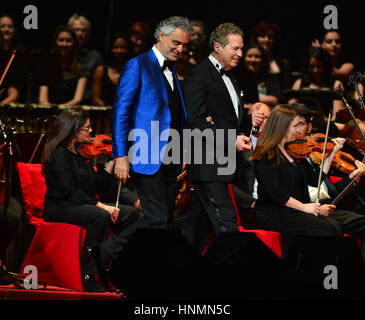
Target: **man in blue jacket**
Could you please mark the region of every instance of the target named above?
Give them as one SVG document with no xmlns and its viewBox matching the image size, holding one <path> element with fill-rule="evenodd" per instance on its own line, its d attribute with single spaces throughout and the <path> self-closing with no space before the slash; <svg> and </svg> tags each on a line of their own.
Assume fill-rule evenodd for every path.
<svg viewBox="0 0 365 320">
<path fill-rule="evenodd" d="M 131 234 L 138 228 L 166 228 L 168 216 L 174 209 L 174 205 L 177 193 L 177 165 L 164 160 L 168 155 L 166 148 L 169 141 L 168 136 L 171 131 L 181 133 L 186 119 L 186 111 L 176 72 L 175 63 L 183 53 L 188 44 L 192 30 L 189 20 L 183 17 L 174 16 L 161 21 L 155 31 L 156 44 L 148 51 L 128 61 L 122 71 L 119 82 L 112 112 L 113 144 L 113 157 L 115 161 L 115 174 L 123 184 L 131 176 L 136 186 L 144 216 L 121 233 L 105 241 L 101 247 L 101 256 L 115 258 L 123 248 Z"/>
</svg>

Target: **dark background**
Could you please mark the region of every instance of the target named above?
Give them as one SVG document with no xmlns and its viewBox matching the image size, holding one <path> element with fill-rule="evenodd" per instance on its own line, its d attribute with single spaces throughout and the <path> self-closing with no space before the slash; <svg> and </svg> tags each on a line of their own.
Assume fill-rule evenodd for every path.
<svg viewBox="0 0 365 320">
<path fill-rule="evenodd" d="M 260 0 L 241 1 L 183 1 L 143 1 L 138 0 L 68 1 L 18 1 L 3 1 L 0 8 L 0 14 L 8 13 L 15 18 L 18 32 L 23 45 L 29 49 L 49 50 L 51 36 L 57 25 L 66 23 L 69 17 L 74 13 L 85 15 L 91 22 L 93 31 L 90 45 L 103 52 L 109 23 L 111 33 L 118 31 L 126 31 L 129 25 L 138 20 L 142 20 L 148 23 L 153 30 L 157 22 L 169 16 L 176 15 L 182 15 L 191 18 L 199 18 L 204 20 L 210 30 L 222 22 L 233 22 L 241 26 L 244 30 L 247 44 L 252 28 L 259 20 L 266 19 L 276 23 L 281 29 L 282 38 L 281 43 L 282 54 L 288 58 L 295 70 L 299 68 L 300 61 L 306 49 L 315 38 L 324 30 L 323 21 L 327 14 L 323 14 L 324 7 L 329 4 L 337 6 L 338 13 L 338 22 L 339 28 L 343 34 L 343 53 L 346 59 L 354 63 L 357 71 L 365 71 L 365 65 L 363 58 L 365 51 L 363 43 L 364 24 L 363 11 L 359 6 L 359 2 L 351 1 L 294 1 L 288 2 Z M 38 12 L 38 30 L 26 30 L 23 26 L 23 20 L 28 15 L 23 13 L 23 9 L 28 4 L 36 5 Z"/>
</svg>

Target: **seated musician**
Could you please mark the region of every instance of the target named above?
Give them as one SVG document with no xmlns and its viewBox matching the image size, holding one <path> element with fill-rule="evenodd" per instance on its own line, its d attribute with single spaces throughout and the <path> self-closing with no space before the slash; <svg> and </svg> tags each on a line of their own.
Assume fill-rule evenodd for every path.
<svg viewBox="0 0 365 320">
<path fill-rule="evenodd" d="M 295 236 L 341 236 L 345 233 L 357 236 L 361 239 L 365 239 L 365 217 L 350 211 L 337 209 L 335 205 L 315 203 L 311 201 L 308 190 L 308 185 L 317 186 L 319 172 L 306 164 L 307 160 L 294 158 L 286 149 L 286 143 L 295 140 L 297 136 L 301 135 L 306 122 L 304 117 L 298 114 L 297 109 L 289 105 L 278 105 L 272 111 L 259 138 L 251 159 L 255 165 L 255 175 L 258 181 L 258 199 L 255 206 L 256 212 L 256 227 L 280 232 L 284 241 L 284 257 L 287 248 L 288 240 Z M 332 161 L 332 154 L 325 159 L 323 167 L 323 176 L 325 177 Z M 332 153 L 337 152 L 340 148 L 340 144 L 336 142 Z M 365 171 L 363 167 L 359 171 L 362 175 Z"/>
<path fill-rule="evenodd" d="M 89 72 L 80 59 L 76 36 L 72 29 L 64 26 L 59 26 L 56 30 L 53 36 L 51 53 L 56 53 L 60 58 L 60 65 L 62 72 L 62 85 L 60 86 L 53 85 L 49 86 L 41 85 L 39 92 L 39 103 L 44 105 L 59 104 L 70 106 L 78 105 L 82 102 L 86 88 Z"/>
<path fill-rule="evenodd" d="M 324 49 L 315 47 L 310 47 L 302 67 L 303 69 L 301 77 L 295 81 L 292 87 L 293 90 L 311 89 L 314 90 L 335 90 L 338 86 L 343 84 L 338 80 L 336 80 L 332 74 L 332 67 L 330 59 L 327 53 Z M 336 119 L 337 112 L 344 109 L 343 102 L 340 100 L 333 100 L 333 103 L 328 108 L 318 104 L 318 100 L 316 98 L 310 99 L 300 99 L 292 98 L 287 102 L 292 103 L 300 102 L 304 103 L 310 107 L 319 111 L 324 108 L 327 109 L 332 109 L 332 122 Z"/>
<path fill-rule="evenodd" d="M 355 154 L 360 152 L 356 148 L 349 143 L 346 143 L 345 134 L 344 136 L 336 139 L 332 139 L 332 141 L 339 144 L 338 148 L 343 152 L 346 157 L 343 162 L 338 164 L 338 169 L 333 164 L 329 169 L 328 174 L 337 178 L 341 178 L 334 184 L 327 175 L 321 185 L 321 194 L 323 194 L 323 199 L 321 200 L 329 202 L 337 197 L 341 191 L 343 191 L 357 175 L 365 170 L 365 164 L 361 162 L 359 158 L 355 158 L 348 150 L 356 150 Z M 337 208 L 351 210 L 361 214 L 365 214 L 365 190 L 361 183 L 355 182 L 349 190 L 337 204 Z M 302 135 L 306 136 L 311 133 L 312 123 L 312 112 L 304 104 L 292 104 L 296 109 L 299 115 L 305 118 L 304 124 L 302 127 Z M 314 162 L 318 162 L 319 159 L 314 159 L 314 153 L 311 156 L 307 158 L 309 164 L 310 164 L 314 167 L 318 167 Z M 316 190 L 312 189 L 313 194 L 316 194 Z M 342 171 L 339 169 L 343 167 Z M 342 131 L 344 134 L 346 131 Z M 360 123 L 360 128 L 362 127 Z M 349 158 L 347 162 L 347 157 Z"/>
<path fill-rule="evenodd" d="M 83 283 L 86 290 L 98 292 L 106 291 L 98 283 L 95 278 L 97 265 L 89 253 L 89 248 L 107 238 L 111 220 L 117 227 L 121 223 L 123 227 L 137 220 L 140 216 L 140 212 L 133 206 L 121 205 L 117 208 L 113 205 L 102 202 L 103 198 L 97 199 L 96 195 L 102 194 L 105 189 L 116 186 L 116 177 L 105 170 L 96 171 L 90 161 L 81 155 L 77 145 L 88 140 L 92 130 L 88 113 L 80 107 L 72 107 L 65 110 L 56 118 L 50 131 L 43 152 L 42 159 L 47 189 L 44 205 L 44 220 L 48 221 L 74 224 L 86 228 L 86 233 L 80 262 Z M 115 200 L 118 195 L 115 191 Z M 99 278 L 103 277 L 99 273 Z"/>
</svg>

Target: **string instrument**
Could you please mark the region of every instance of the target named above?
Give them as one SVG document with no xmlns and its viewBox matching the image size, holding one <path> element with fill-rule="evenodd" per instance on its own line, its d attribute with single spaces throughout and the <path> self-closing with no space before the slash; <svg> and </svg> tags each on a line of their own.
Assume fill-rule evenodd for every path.
<svg viewBox="0 0 365 320">
<path fill-rule="evenodd" d="M 0 181 L 0 203 L 1 205 L 5 204 L 4 215 L 4 221 L 6 221 L 6 209 L 8 204 L 9 198 L 9 185 L 11 184 L 10 180 L 11 164 L 10 162 L 11 160 L 10 156 L 12 156 L 11 143 L 7 143 L 7 138 L 8 138 L 7 134 L 5 130 L 5 124 L 0 119 L 0 129 L 2 137 L 4 140 L 0 147 L 0 176 L 1 174 Z M 16 53 L 16 50 L 13 50 L 11 55 L 3 72 L 0 77 L 0 86 L 1 86 L 6 75 L 11 65 Z M 4 88 L 1 88 L 0 94 L 4 93 Z"/>
<path fill-rule="evenodd" d="M 286 151 L 292 156 L 296 158 L 302 158 L 307 157 L 313 152 L 318 152 L 322 153 L 325 146 L 325 135 L 321 133 L 317 133 L 306 137 L 297 136 L 296 139 L 285 144 Z M 331 141 L 327 141 L 325 153 L 328 154 L 332 151 L 334 147 L 334 143 Z"/>
<path fill-rule="evenodd" d="M 342 172 L 346 174 L 349 174 L 357 168 L 355 164 L 355 159 L 351 154 L 340 151 L 339 151 L 334 154 L 333 159 L 331 165 L 332 165 Z M 318 165 L 321 161 L 321 155 L 320 153 L 315 151 L 316 152 L 312 152 L 309 156 L 312 161 Z M 327 156 L 329 154 L 326 154 L 326 158 Z"/>
<path fill-rule="evenodd" d="M 365 142 L 359 132 L 355 124 L 356 123 L 359 127 L 359 125 L 363 125 L 361 120 L 359 119 L 355 119 L 355 123 L 353 120 L 348 121 L 341 130 L 341 136 L 348 140 L 349 144 L 356 149 L 362 154 L 365 154 Z"/>
<path fill-rule="evenodd" d="M 176 206 L 179 211 L 184 211 L 189 209 L 191 204 L 192 194 L 194 189 L 192 184 L 190 180 L 189 181 L 188 176 L 186 168 L 186 163 L 184 163 L 182 167 L 182 172 L 177 178 L 177 182 L 178 182 L 182 180 L 182 185 L 178 193 L 176 200 Z"/>
<path fill-rule="evenodd" d="M 106 135 L 101 134 L 94 137 L 94 138 L 90 137 L 89 140 L 84 142 L 77 147 L 77 151 L 84 157 L 88 159 L 92 159 L 96 158 L 102 154 L 110 156 L 112 155 L 112 138 Z M 119 181 L 118 187 L 118 191 L 116 199 L 115 207 L 118 208 L 119 204 L 119 200 L 121 189 L 121 181 Z M 114 224 L 116 222 L 113 220 Z"/>
<path fill-rule="evenodd" d="M 109 136 L 100 134 L 101 135 L 96 135 L 94 138 L 90 137 L 89 140 L 82 143 L 77 147 L 77 151 L 84 157 L 88 159 L 91 159 L 96 158 L 100 155 L 103 154 L 111 156 L 112 152 L 112 140 Z"/>
<path fill-rule="evenodd" d="M 0 146 L 0 205 L 3 205 L 5 201 L 5 185 L 6 181 L 4 163 L 4 153 L 6 146 L 6 142 L 3 142 Z"/>
</svg>

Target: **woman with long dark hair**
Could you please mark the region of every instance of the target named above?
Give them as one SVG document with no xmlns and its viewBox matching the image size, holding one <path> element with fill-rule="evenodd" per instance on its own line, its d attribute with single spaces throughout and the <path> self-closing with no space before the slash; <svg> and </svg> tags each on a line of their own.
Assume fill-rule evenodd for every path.
<svg viewBox="0 0 365 320">
<path fill-rule="evenodd" d="M 91 163 L 78 152 L 78 145 L 88 140 L 92 130 L 88 113 L 80 107 L 72 107 L 64 110 L 55 120 L 49 134 L 43 151 L 42 160 L 47 189 L 44 205 L 44 219 L 48 221 L 69 223 L 87 228 L 81 258 L 81 270 L 83 282 L 87 291 L 103 291 L 94 277 L 97 273 L 97 266 L 88 251 L 93 246 L 98 244 L 107 238 L 110 222 L 120 223 L 122 219 L 129 224 L 138 218 L 140 214 L 137 209 L 127 206 L 116 207 L 102 202 L 96 196 L 106 189 L 116 185 L 116 177 L 105 170 L 96 171 Z M 123 214 L 120 209 L 123 208 Z"/>
<path fill-rule="evenodd" d="M 119 32 L 113 35 L 110 44 L 111 44 L 106 55 L 105 64 L 96 67 L 93 74 L 92 91 L 92 101 L 93 105 L 106 106 L 112 106 L 114 102 L 114 98 L 121 71 L 124 65 L 131 56 L 131 46 L 127 35 Z"/>
<path fill-rule="evenodd" d="M 0 55 L 2 58 L 5 56 L 7 62 L 10 57 L 13 50 L 21 50 L 22 48 L 15 26 L 14 19 L 8 15 L 2 15 L 0 18 Z M 14 79 L 8 80 L 8 78 L 5 78 L 5 82 L 3 84 L 6 90 L 5 89 L 6 96 L 0 95 L 0 103 L 6 104 L 18 101 L 20 94 L 20 86 L 19 82 Z M 0 66 L 0 72 L 3 73 L 2 66 Z"/>
<path fill-rule="evenodd" d="M 278 104 L 284 102 L 284 97 L 282 93 L 282 89 L 279 77 L 269 72 L 269 61 L 266 54 L 265 50 L 261 46 L 256 43 L 250 43 L 245 49 L 243 57 L 245 67 L 248 71 L 252 72 L 255 76 L 259 97 L 259 101 L 264 103 L 271 107 L 273 107 Z"/>
<path fill-rule="evenodd" d="M 39 103 L 44 105 L 57 104 L 61 104 L 71 106 L 78 105 L 82 102 L 87 84 L 87 80 L 90 72 L 85 68 L 84 63 L 80 57 L 80 52 L 76 36 L 73 30 L 66 26 L 59 26 L 53 35 L 52 40 L 52 46 L 50 52 L 59 56 L 60 66 L 62 74 L 62 84 L 59 86 L 54 85 L 50 86 L 41 86 L 39 92 Z"/>
<path fill-rule="evenodd" d="M 292 89 L 297 90 L 304 90 L 308 89 L 315 90 L 334 90 L 338 87 L 343 86 L 341 82 L 334 77 L 332 71 L 332 64 L 329 55 L 324 49 L 316 47 L 310 47 L 308 50 L 302 65 L 302 74 L 294 83 Z M 290 99 L 288 103 L 295 103 L 299 102 L 307 105 L 311 108 L 319 111 L 325 115 L 327 114 L 327 109 L 330 109 L 332 113 L 332 121 L 336 120 L 336 115 L 338 111 L 344 109 L 343 102 L 339 99 L 327 102 L 332 104 L 331 105 L 325 106 L 323 102 L 319 103 L 318 99 L 315 97 L 313 98 L 300 99 L 294 98 Z"/>
</svg>

